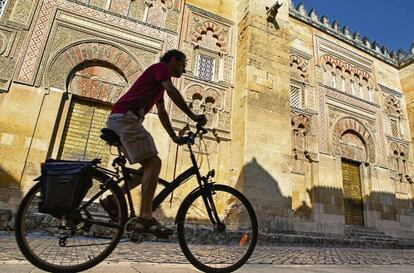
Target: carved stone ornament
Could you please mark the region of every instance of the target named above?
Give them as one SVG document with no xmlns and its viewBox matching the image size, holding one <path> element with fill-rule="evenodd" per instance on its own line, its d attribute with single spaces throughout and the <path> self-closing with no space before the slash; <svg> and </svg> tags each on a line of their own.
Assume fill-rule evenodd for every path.
<svg viewBox="0 0 414 273">
<path fill-rule="evenodd" d="M 7 47 L 7 40 L 5 35 L 0 31 L 0 55 L 4 53 Z"/>
<path fill-rule="evenodd" d="M 300 81 L 307 82 L 309 81 L 308 66 L 308 61 L 297 55 L 294 54 L 290 56 L 291 77 L 292 77 Z"/>
<path fill-rule="evenodd" d="M 76 70 L 76 67 L 87 65 L 91 65 L 99 63 L 103 63 L 115 68 L 126 80 L 130 84 L 138 77 L 142 70 L 142 66 L 135 57 L 119 46 L 114 44 L 110 44 L 102 41 L 85 41 L 72 44 L 56 54 L 49 63 L 45 78 L 45 87 L 55 87 L 65 91 L 70 80 Z"/>
<path fill-rule="evenodd" d="M 402 112 L 401 103 L 399 99 L 392 95 L 388 95 L 386 98 L 385 105 L 386 109 L 384 110 L 389 114 L 397 116 L 401 116 L 403 114 Z"/>
<path fill-rule="evenodd" d="M 203 43 L 210 49 L 214 50 L 213 46 L 216 46 L 221 53 L 227 54 L 229 50 L 228 49 L 226 38 L 219 26 L 215 23 L 209 20 L 202 22 L 202 24 L 198 24 L 192 34 L 190 39 L 192 44 L 197 45 L 201 44 L 204 39 L 210 38 L 211 42 L 207 43 Z M 208 32 L 211 32 L 211 35 L 208 35 Z"/>
<path fill-rule="evenodd" d="M 355 119 L 350 117 L 346 117 L 341 119 L 335 123 L 333 130 L 332 139 L 332 147 L 334 155 L 342 156 L 347 158 L 364 162 L 375 163 L 375 148 L 374 141 L 370 133 L 361 122 Z M 366 153 L 361 156 L 361 152 Z"/>
</svg>

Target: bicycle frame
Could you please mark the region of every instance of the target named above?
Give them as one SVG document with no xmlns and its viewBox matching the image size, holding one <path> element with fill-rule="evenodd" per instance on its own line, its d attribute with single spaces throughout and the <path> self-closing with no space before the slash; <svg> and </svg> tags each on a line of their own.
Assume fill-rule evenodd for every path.
<svg viewBox="0 0 414 273">
<path fill-rule="evenodd" d="M 202 194 L 206 209 L 212 224 L 221 224 L 212 197 L 212 192 L 214 192 L 212 185 L 208 180 L 208 176 L 201 176 L 194 153 L 192 149 L 192 144 L 188 141 L 187 146 L 190 152 L 190 157 L 192 162 L 192 166 L 182 173 L 172 181 L 168 182 L 163 179 L 159 178 L 158 183 L 164 186 L 163 190 L 157 194 L 153 200 L 152 209 L 154 212 L 168 196 L 185 181 L 194 175 L 196 176 L 199 186 L 192 191 L 202 190 Z M 136 173 L 136 170 L 125 166 L 126 161 L 118 147 L 118 158 L 116 158 L 118 165 L 121 169 L 122 176 L 119 178 L 119 173 L 100 167 L 95 167 L 99 172 L 111 175 L 111 176 L 108 180 L 104 182 L 105 187 L 98 192 L 77 210 L 81 210 L 90 204 L 110 188 L 113 183 L 117 184 L 124 181 L 127 200 L 130 210 L 129 218 L 135 217 L 136 215 L 132 199 L 129 182 L 132 174 Z"/>
</svg>

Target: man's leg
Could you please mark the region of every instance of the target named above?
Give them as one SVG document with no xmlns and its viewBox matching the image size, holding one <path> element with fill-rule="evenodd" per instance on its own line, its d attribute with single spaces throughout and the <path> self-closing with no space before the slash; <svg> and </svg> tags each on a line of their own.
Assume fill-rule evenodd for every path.
<svg viewBox="0 0 414 273">
<path fill-rule="evenodd" d="M 161 167 L 161 159 L 157 156 L 141 161 L 140 163 L 143 169 L 142 182 L 142 192 L 141 207 L 141 211 L 140 216 L 145 219 L 153 219 L 152 208 L 152 203 L 157 185 L 158 179 L 160 173 Z"/>
<path fill-rule="evenodd" d="M 133 189 L 142 183 L 143 169 L 143 167 L 141 167 L 132 175 L 131 176 L 131 181 L 130 179 L 128 186 L 129 184 L 129 189 L 131 190 Z M 123 193 L 126 194 L 126 192 L 125 187 L 126 189 L 125 182 L 121 187 Z"/>
</svg>

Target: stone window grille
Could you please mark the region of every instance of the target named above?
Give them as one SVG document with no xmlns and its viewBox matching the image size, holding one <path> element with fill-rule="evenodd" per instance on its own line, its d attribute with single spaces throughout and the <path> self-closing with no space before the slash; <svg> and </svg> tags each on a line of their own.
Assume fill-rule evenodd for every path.
<svg viewBox="0 0 414 273">
<path fill-rule="evenodd" d="M 290 98 L 291 100 L 291 107 L 293 108 L 297 108 L 297 109 L 301 108 L 302 105 L 301 100 L 300 88 L 296 86 L 291 86 Z"/>
<path fill-rule="evenodd" d="M 397 120 L 392 119 L 390 120 L 391 124 L 391 128 L 392 136 L 395 137 L 399 137 L 400 133 L 399 135 L 399 125 Z"/>
<path fill-rule="evenodd" d="M 0 0 L 0 17 L 3 13 L 3 12 L 5 9 L 6 4 L 6 0 Z"/>
<path fill-rule="evenodd" d="M 198 67 L 198 77 L 204 80 L 209 81 L 213 81 L 214 77 L 215 61 L 212 57 L 200 54 L 202 55 L 199 56 Z"/>
</svg>

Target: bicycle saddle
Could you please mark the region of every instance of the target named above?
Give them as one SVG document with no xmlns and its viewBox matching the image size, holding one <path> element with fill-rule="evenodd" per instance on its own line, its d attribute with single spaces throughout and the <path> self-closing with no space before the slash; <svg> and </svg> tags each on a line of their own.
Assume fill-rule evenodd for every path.
<svg viewBox="0 0 414 273">
<path fill-rule="evenodd" d="M 121 146 L 121 142 L 120 138 L 113 130 L 106 128 L 102 128 L 101 131 L 102 134 L 100 136 L 101 139 L 107 142 L 108 145 L 113 146 Z"/>
</svg>

